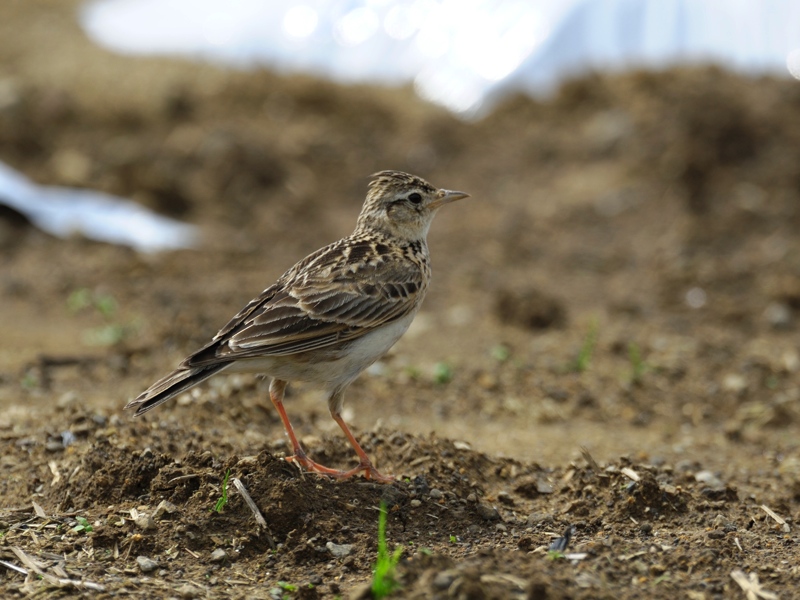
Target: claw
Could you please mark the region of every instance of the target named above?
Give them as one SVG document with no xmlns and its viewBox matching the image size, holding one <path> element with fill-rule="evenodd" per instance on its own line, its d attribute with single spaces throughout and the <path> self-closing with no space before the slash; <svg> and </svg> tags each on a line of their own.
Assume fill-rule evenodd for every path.
<svg viewBox="0 0 800 600">
<path fill-rule="evenodd" d="M 370 463 L 360 463 L 357 467 L 346 471 L 329 468 L 312 460 L 301 450 L 294 455 L 288 457 L 284 460 L 295 462 L 306 470 L 321 475 L 329 476 L 341 480 L 347 479 L 363 472 L 365 480 L 371 480 L 380 483 L 391 483 L 396 479 L 392 476 L 387 476 L 382 474 Z"/>
</svg>

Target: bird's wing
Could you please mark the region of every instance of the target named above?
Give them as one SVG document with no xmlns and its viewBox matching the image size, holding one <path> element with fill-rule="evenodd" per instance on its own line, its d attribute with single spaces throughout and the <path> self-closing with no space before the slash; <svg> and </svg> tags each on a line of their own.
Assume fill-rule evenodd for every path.
<svg viewBox="0 0 800 600">
<path fill-rule="evenodd" d="M 182 367 L 194 367 L 243 358 L 292 354 L 321 348 L 359 337 L 416 309 L 426 290 L 427 280 L 424 267 L 402 254 L 391 253 L 386 246 L 371 240 L 351 240 L 346 243 L 333 244 L 309 256 L 284 274 L 277 282 L 252 301 L 221 330 L 210 344 L 186 359 Z"/>
</svg>

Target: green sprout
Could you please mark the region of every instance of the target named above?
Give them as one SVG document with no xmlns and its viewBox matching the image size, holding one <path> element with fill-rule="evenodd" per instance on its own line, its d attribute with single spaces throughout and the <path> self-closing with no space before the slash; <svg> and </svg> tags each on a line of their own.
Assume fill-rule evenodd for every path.
<svg viewBox="0 0 800 600">
<path fill-rule="evenodd" d="M 507 345 L 502 344 L 498 344 L 491 349 L 490 354 L 493 359 L 499 362 L 504 362 L 509 359 L 511 354 L 510 350 Z"/>
<path fill-rule="evenodd" d="M 113 316 L 117 309 L 117 303 L 113 296 L 106 294 L 94 293 L 86 288 L 79 288 L 70 293 L 67 299 L 67 306 L 70 311 L 74 313 L 81 311 L 88 308 L 93 308 L 105 317 L 109 318 Z"/>
<path fill-rule="evenodd" d="M 572 371 L 580 373 L 588 369 L 596 345 L 598 334 L 598 324 L 597 319 L 593 319 L 579 352 L 577 356 L 570 366 Z"/>
<path fill-rule="evenodd" d="M 396 568 L 403 550 L 402 546 L 398 546 L 393 553 L 389 555 L 386 539 L 386 530 L 387 510 L 385 502 L 381 502 L 379 515 L 378 532 L 378 552 L 371 590 L 374 599 L 379 600 L 386 597 L 398 589 L 400 585 L 396 575 Z"/>
<path fill-rule="evenodd" d="M 648 365 L 642 358 L 640 350 L 638 346 L 635 342 L 630 342 L 628 348 L 628 354 L 632 369 L 631 374 L 631 381 L 634 383 L 640 383 L 644 374 L 648 370 Z"/>
<path fill-rule="evenodd" d="M 449 538 L 449 542 L 452 544 L 456 544 L 458 541 L 457 536 L 453 535 L 450 535 Z"/>
<path fill-rule="evenodd" d="M 94 297 L 94 306 L 104 317 L 111 318 L 117 310 L 117 302 L 111 295 L 99 294 Z"/>
<path fill-rule="evenodd" d="M 228 501 L 228 484 L 230 473 L 230 469 L 227 469 L 221 485 L 221 495 L 212 510 L 214 512 L 221 513 L 222 509 L 224 508 Z"/>
<path fill-rule="evenodd" d="M 92 303 L 91 294 L 90 290 L 86 288 L 79 288 L 70 293 L 67 299 L 67 306 L 70 311 L 74 313 L 89 307 Z"/>
<path fill-rule="evenodd" d="M 72 529 L 74 532 L 83 533 L 88 533 L 93 531 L 93 527 L 86 518 L 81 516 L 77 516 L 76 520 L 78 524 Z"/>
<path fill-rule="evenodd" d="M 453 373 L 451 367 L 447 364 L 443 362 L 435 363 L 433 374 L 434 381 L 438 384 L 445 384 L 451 381 L 453 377 Z"/>
<path fill-rule="evenodd" d="M 87 345 L 94 346 L 112 346 L 122 341 L 131 332 L 131 328 L 127 326 L 115 323 L 111 323 L 103 326 L 87 329 L 83 334 L 82 339 Z"/>
<path fill-rule="evenodd" d="M 22 387 L 26 390 L 32 390 L 39 386 L 39 381 L 37 377 L 32 373 L 28 372 L 23 377 L 20 383 Z"/>
<path fill-rule="evenodd" d="M 409 366 L 406 366 L 404 370 L 406 375 L 412 380 L 419 380 L 422 374 L 419 368 L 410 364 Z"/>
<path fill-rule="evenodd" d="M 93 346 L 111 346 L 119 343 L 138 329 L 140 323 L 134 322 L 126 324 L 118 323 L 113 320 L 117 313 L 118 305 L 114 297 L 108 294 L 97 293 L 85 288 L 79 288 L 70 293 L 66 302 L 68 310 L 74 314 L 88 309 L 92 309 L 101 315 L 107 324 L 85 330 L 82 337 L 85 344 Z"/>
<path fill-rule="evenodd" d="M 298 590 L 298 586 L 282 581 L 278 581 L 277 584 L 282 590 L 290 592 L 294 592 Z"/>
<path fill-rule="evenodd" d="M 658 585 L 663 582 L 669 582 L 671 578 L 669 572 L 666 572 L 658 577 L 653 581 L 653 585 Z"/>
<path fill-rule="evenodd" d="M 565 553 L 559 550 L 548 550 L 547 556 L 548 560 L 554 561 L 558 560 L 562 560 L 566 558 Z"/>
</svg>

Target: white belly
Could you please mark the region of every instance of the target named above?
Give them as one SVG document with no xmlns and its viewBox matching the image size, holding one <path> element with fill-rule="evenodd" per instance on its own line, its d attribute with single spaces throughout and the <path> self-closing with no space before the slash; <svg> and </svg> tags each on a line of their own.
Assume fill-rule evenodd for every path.
<svg viewBox="0 0 800 600">
<path fill-rule="evenodd" d="M 343 347 L 326 348 L 285 356 L 270 356 L 236 361 L 224 370 L 229 373 L 240 372 L 265 374 L 277 379 L 288 381 L 306 381 L 324 385 L 329 388 L 333 388 L 348 384 L 358 377 L 361 372 L 385 354 L 399 339 L 409 327 L 416 313 L 415 311 L 401 319 L 366 334 Z"/>
</svg>

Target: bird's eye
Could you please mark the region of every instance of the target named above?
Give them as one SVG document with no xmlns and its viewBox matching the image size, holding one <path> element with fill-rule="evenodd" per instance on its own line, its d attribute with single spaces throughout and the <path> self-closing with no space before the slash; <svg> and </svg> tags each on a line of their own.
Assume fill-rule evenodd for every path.
<svg viewBox="0 0 800 600">
<path fill-rule="evenodd" d="M 414 204 L 418 204 L 422 201 L 422 197 L 421 194 L 415 192 L 409 195 L 408 200 L 410 201 Z"/>
</svg>

